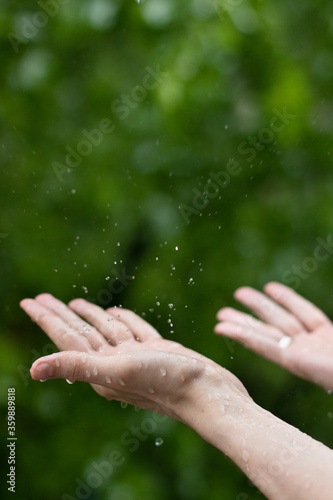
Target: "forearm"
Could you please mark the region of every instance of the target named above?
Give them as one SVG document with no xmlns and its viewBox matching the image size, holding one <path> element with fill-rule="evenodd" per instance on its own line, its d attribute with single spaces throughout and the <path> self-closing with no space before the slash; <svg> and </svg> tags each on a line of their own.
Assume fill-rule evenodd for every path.
<svg viewBox="0 0 333 500">
<path fill-rule="evenodd" d="M 238 465 L 250 479 L 266 496 L 270 500 L 331 500 L 333 493 L 333 451 L 256 405 L 251 398 L 242 394 L 226 393 L 225 388 L 215 380 L 210 385 L 202 386 L 193 403 L 193 408 L 184 411 L 183 420 L 207 441 L 219 449 Z"/>
</svg>

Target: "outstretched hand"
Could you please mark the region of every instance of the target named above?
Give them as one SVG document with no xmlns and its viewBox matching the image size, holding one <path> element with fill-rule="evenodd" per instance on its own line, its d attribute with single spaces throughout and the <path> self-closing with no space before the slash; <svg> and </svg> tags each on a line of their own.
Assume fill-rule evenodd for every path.
<svg viewBox="0 0 333 500">
<path fill-rule="evenodd" d="M 204 392 L 208 381 L 219 378 L 229 391 L 236 390 L 247 395 L 246 390 L 236 377 L 207 358 L 175 342 L 163 339 L 153 327 L 133 312 L 120 308 L 103 309 L 82 299 L 75 299 L 67 306 L 49 294 L 42 294 L 33 299 L 24 299 L 20 305 L 25 311 L 47 334 L 62 352 L 53 354 L 36 360 L 31 369 L 31 375 L 35 380 L 58 378 L 66 379 L 73 382 L 77 380 L 90 383 L 97 393 L 107 398 L 122 401 L 180 419 L 187 402 L 195 383 L 196 390 Z"/>
<path fill-rule="evenodd" d="M 288 287 L 279 283 L 271 282 L 264 287 L 264 294 L 249 287 L 239 288 L 235 293 L 235 298 L 255 313 L 262 321 L 232 308 L 223 308 L 218 312 L 217 317 L 220 321 L 215 328 L 215 332 L 238 341 L 262 356 L 286 368 L 295 374 L 321 386 L 328 391 L 333 391 L 333 326 L 331 321 L 322 311 Z"/>
</svg>

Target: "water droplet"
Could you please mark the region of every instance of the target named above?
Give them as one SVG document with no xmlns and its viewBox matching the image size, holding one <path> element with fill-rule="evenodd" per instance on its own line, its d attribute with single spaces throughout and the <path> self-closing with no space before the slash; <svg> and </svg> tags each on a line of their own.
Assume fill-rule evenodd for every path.
<svg viewBox="0 0 333 500">
<path fill-rule="evenodd" d="M 155 446 L 158 446 L 156 447 L 163 445 L 164 442 L 162 438 L 158 437 L 160 438 L 156 438 L 155 441 Z"/>
<path fill-rule="evenodd" d="M 97 375 L 98 374 L 98 370 L 96 366 L 93 368 L 93 375 Z"/>
<path fill-rule="evenodd" d="M 38 381 L 43 382 L 44 382 L 48 379 L 41 379 Z"/>
<path fill-rule="evenodd" d="M 112 379 L 111 381 L 111 377 L 107 376 L 105 377 L 106 383 L 110 384 L 108 383 L 111 383 Z"/>
<path fill-rule="evenodd" d="M 121 408 L 126 409 L 128 405 L 126 402 L 121 402 Z"/>
<path fill-rule="evenodd" d="M 68 379 L 66 379 L 66 381 L 68 384 L 72 384 L 75 382 Z"/>
<path fill-rule="evenodd" d="M 83 363 L 85 363 L 87 359 L 87 357 L 84 353 L 81 357 L 82 364 Z"/>
<path fill-rule="evenodd" d="M 170 307 L 168 308 L 173 308 L 174 305 L 171 303 L 167 305 Z"/>
<path fill-rule="evenodd" d="M 333 394 L 333 390 L 329 390 L 326 392 L 330 395 Z"/>
<path fill-rule="evenodd" d="M 85 374 L 87 375 L 85 376 L 89 378 L 90 376 L 91 375 L 89 370 L 86 370 Z"/>
<path fill-rule="evenodd" d="M 123 386 L 125 386 L 125 381 L 121 378 L 119 378 L 119 384 Z"/>
<path fill-rule="evenodd" d="M 226 409 L 224 405 L 222 404 L 220 404 L 219 409 L 220 407 L 220 411 L 222 415 L 225 415 L 226 411 Z"/>
<path fill-rule="evenodd" d="M 55 366 L 58 367 L 60 366 L 60 363 L 58 359 L 56 359 L 55 362 Z"/>
<path fill-rule="evenodd" d="M 245 450 L 243 450 L 242 453 L 242 457 L 245 462 L 249 462 L 248 461 L 250 457 L 249 453 Z"/>
<path fill-rule="evenodd" d="M 161 367 L 160 370 L 162 376 L 166 376 L 166 372 L 167 373 L 165 368 L 163 367 Z"/>
<path fill-rule="evenodd" d="M 148 389 L 148 392 L 152 394 L 156 392 L 155 391 L 152 387 Z"/>
<path fill-rule="evenodd" d="M 281 349 L 283 349 L 287 348 L 290 344 L 292 340 L 291 337 L 287 336 L 283 336 L 279 341 L 278 344 Z"/>
<path fill-rule="evenodd" d="M 175 250 L 178 251 L 179 247 L 177 246 L 176 245 Z"/>
</svg>

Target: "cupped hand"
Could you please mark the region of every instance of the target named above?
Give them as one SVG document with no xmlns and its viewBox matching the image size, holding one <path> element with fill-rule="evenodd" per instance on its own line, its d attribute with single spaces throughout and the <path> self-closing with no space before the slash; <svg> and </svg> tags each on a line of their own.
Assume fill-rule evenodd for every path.
<svg viewBox="0 0 333 500">
<path fill-rule="evenodd" d="M 282 366 L 297 375 L 321 386 L 328 391 L 333 391 L 333 326 L 331 321 L 322 311 L 288 287 L 279 283 L 271 282 L 264 287 L 264 294 L 249 287 L 242 287 L 235 292 L 235 298 L 255 313 L 261 320 L 231 308 L 223 308 L 218 312 L 217 317 L 220 321 L 215 328 L 215 332 L 240 342 L 260 355 Z"/>
<path fill-rule="evenodd" d="M 207 358 L 175 342 L 163 339 L 153 327 L 133 312 L 120 308 L 103 309 L 82 299 L 75 299 L 67 306 L 49 294 L 42 294 L 33 299 L 24 299 L 20 305 L 25 311 L 47 334 L 62 352 L 56 353 L 39 359 L 34 362 L 31 369 L 32 378 L 39 380 L 62 378 L 73 382 L 77 380 L 90 383 L 97 393 L 110 400 L 119 400 L 180 419 L 179 407 L 186 405 L 193 389 L 201 385 L 203 391 L 208 379 L 221 378 L 229 389 L 247 392 L 236 377 Z"/>
</svg>

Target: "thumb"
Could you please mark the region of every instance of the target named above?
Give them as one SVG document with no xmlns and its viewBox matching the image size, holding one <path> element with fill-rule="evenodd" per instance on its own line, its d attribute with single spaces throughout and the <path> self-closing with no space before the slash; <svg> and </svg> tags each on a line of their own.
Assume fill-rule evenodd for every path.
<svg viewBox="0 0 333 500">
<path fill-rule="evenodd" d="M 112 383 L 113 388 L 120 388 L 125 385 L 124 379 L 128 379 L 137 369 L 137 360 L 133 357 L 125 355 L 108 357 L 108 358 L 76 351 L 65 351 L 40 358 L 33 363 L 30 372 L 33 379 L 38 380 L 56 379 L 60 378 L 75 381 L 80 381 L 107 386 Z"/>
</svg>

